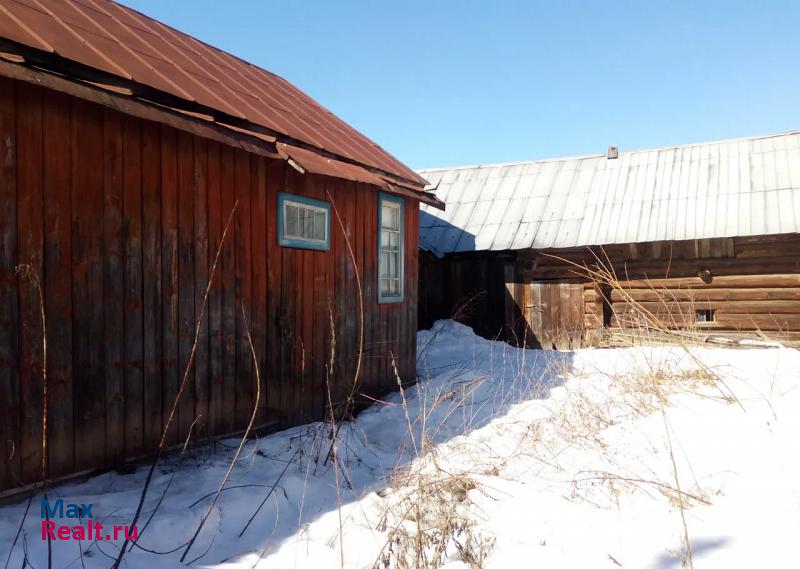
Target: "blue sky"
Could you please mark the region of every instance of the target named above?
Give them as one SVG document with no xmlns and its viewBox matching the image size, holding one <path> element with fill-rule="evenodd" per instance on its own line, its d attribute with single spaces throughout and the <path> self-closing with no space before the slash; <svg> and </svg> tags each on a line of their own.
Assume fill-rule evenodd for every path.
<svg viewBox="0 0 800 569">
<path fill-rule="evenodd" d="M 514 161 L 604 152 L 610 143 L 628 150 L 800 129 L 800 2 L 584 1 L 343 1 L 191 0 L 122 0 L 125 4 L 283 76 L 414 168 Z"/>
</svg>

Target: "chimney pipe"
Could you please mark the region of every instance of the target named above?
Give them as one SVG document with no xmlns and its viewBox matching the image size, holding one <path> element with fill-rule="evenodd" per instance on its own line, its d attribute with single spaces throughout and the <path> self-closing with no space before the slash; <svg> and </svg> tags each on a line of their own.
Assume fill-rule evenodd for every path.
<svg viewBox="0 0 800 569">
<path fill-rule="evenodd" d="M 608 147 L 607 155 L 607 159 L 617 159 L 618 157 L 618 150 L 617 146 L 613 145 L 612 145 Z"/>
</svg>

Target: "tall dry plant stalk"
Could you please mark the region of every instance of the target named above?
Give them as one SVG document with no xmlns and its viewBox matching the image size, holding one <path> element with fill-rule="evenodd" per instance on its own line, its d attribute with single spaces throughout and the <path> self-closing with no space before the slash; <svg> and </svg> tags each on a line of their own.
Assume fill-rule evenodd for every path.
<svg viewBox="0 0 800 569">
<path fill-rule="evenodd" d="M 221 254 L 222 248 L 225 241 L 238 205 L 238 200 L 236 200 L 229 215 L 218 247 L 204 294 L 200 313 L 196 322 L 194 338 L 188 361 L 185 368 L 180 386 L 175 397 L 152 461 L 141 492 L 136 510 L 130 526 L 136 526 L 141 514 L 153 476 L 156 467 L 166 445 L 167 435 L 175 416 L 176 411 L 182 395 L 187 387 L 189 375 L 193 365 L 201 331 L 202 324 L 214 278 Z M 119 569 L 131 541 L 126 533 L 126 537 L 115 559 L 111 569 Z"/>
<path fill-rule="evenodd" d="M 617 312 L 610 294 L 616 292 L 621 298 L 628 311 L 636 315 L 636 326 L 633 331 L 635 343 L 651 343 L 672 345 L 681 349 L 703 373 L 707 374 L 725 399 L 733 401 L 744 410 L 743 406 L 723 378 L 705 365 L 692 349 L 699 344 L 697 336 L 682 331 L 686 323 L 676 321 L 670 310 L 670 303 L 674 303 L 678 300 L 671 292 L 657 288 L 649 278 L 639 279 L 646 283 L 649 290 L 656 292 L 660 303 L 671 320 L 667 322 L 657 313 L 645 306 L 631 295 L 630 290 L 625 286 L 625 282 L 632 280 L 628 274 L 621 277 L 617 275 L 612 263 L 605 250 L 601 248 L 604 259 L 592 251 L 595 261 L 593 265 L 580 264 L 572 260 L 553 255 L 546 255 L 563 262 L 572 267 L 572 272 L 578 277 L 588 280 L 593 283 L 598 291 L 602 291 L 604 287 L 611 292 L 607 298 L 603 297 L 618 321 L 624 321 L 624 315 Z"/>
<path fill-rule="evenodd" d="M 734 402 L 744 409 L 743 405 L 723 379 L 703 362 L 692 349 L 700 343 L 694 322 L 684 315 L 680 304 L 687 304 L 669 290 L 656 287 L 648 277 L 644 277 L 645 288 L 655 293 L 660 311 L 655 311 L 645 306 L 632 295 L 625 283 L 631 280 L 627 274 L 619 278 L 608 255 L 601 249 L 604 259 L 593 252 L 595 259 L 593 266 L 581 265 L 571 260 L 549 255 L 572 266 L 575 274 L 593 282 L 605 305 L 609 307 L 621 329 L 628 329 L 633 344 L 646 343 L 665 344 L 677 347 L 688 356 L 704 378 L 718 390 L 725 401 Z M 625 478 L 606 473 L 600 475 L 605 481 L 613 479 L 635 484 L 650 484 L 658 486 L 665 494 L 673 496 L 681 519 L 683 554 L 682 565 L 691 569 L 693 565 L 693 555 L 686 514 L 688 508 L 687 499 L 702 503 L 708 503 L 703 497 L 685 492 L 681 488 L 680 478 L 674 452 L 673 437 L 665 408 L 667 395 L 663 390 L 665 370 L 652 369 L 645 388 L 655 396 L 664 426 L 672 479 L 671 484 L 650 480 Z M 621 298 L 626 312 L 620 314 L 611 298 L 614 292 Z M 694 313 L 694 302 L 690 297 L 688 313 Z"/>
<path fill-rule="evenodd" d="M 249 435 L 256 418 L 261 395 L 261 380 L 257 356 L 253 344 L 250 330 L 246 314 L 244 300 L 242 300 L 242 315 L 245 326 L 246 337 L 255 369 L 256 391 L 256 395 L 250 419 L 232 459 L 220 485 L 194 533 L 180 559 L 183 563 L 210 515 L 232 472 L 236 464 Z M 197 562 L 202 556 L 194 559 L 189 563 Z"/>
<path fill-rule="evenodd" d="M 357 296 L 359 312 L 358 350 L 356 362 L 356 366 L 351 387 L 338 421 L 333 424 L 337 425 L 344 417 L 348 416 L 352 408 L 359 381 L 362 363 L 364 348 L 364 315 L 363 292 L 360 273 L 355 257 L 349 235 L 339 213 L 336 203 L 329 191 L 326 190 L 347 246 L 349 258 L 354 270 L 357 288 Z M 336 432 L 334 432 L 334 441 L 335 437 Z"/>
<path fill-rule="evenodd" d="M 47 355 L 47 325 L 44 296 L 39 276 L 30 264 L 21 264 L 16 267 L 16 273 L 30 284 L 36 292 L 36 298 L 38 303 L 41 331 L 41 339 L 42 361 L 41 369 L 42 379 L 41 433 L 40 448 L 41 458 L 40 465 L 40 474 L 44 500 L 48 499 L 49 480 L 48 447 L 48 391 L 47 368 L 48 364 Z M 31 495 L 17 533 L 10 549 L 5 565 L 7 567 L 28 513 L 32 500 Z M 47 539 L 47 547 L 48 569 L 52 568 L 52 541 L 48 532 Z M 45 509 L 45 520 L 49 521 L 49 512 Z"/>
</svg>

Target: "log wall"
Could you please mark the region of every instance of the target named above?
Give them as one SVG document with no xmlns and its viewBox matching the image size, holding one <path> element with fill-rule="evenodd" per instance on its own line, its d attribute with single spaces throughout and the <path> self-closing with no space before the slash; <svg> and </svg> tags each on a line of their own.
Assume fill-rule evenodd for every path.
<svg viewBox="0 0 800 569">
<path fill-rule="evenodd" d="M 411 381 L 415 373 L 418 202 L 405 199 L 405 302 L 377 304 L 377 187 L 299 172 L 282 163 L 153 122 L 130 117 L 89 102 L 26 83 L 0 77 L 0 441 L 0 491 L 40 479 L 43 370 L 42 331 L 37 287 L 17 266 L 26 265 L 41 285 L 47 325 L 48 451 L 51 478 L 115 466 L 126 459 L 153 452 L 193 349 L 196 326 L 199 333 L 194 363 L 168 443 L 182 443 L 194 422 L 194 440 L 235 432 L 245 427 L 255 401 L 255 370 L 246 339 L 246 325 L 252 334 L 262 386 L 257 425 L 280 428 L 322 418 L 326 407 L 325 368 L 331 357 L 331 325 L 335 333 L 334 401 L 348 389 L 358 358 L 359 309 L 356 272 L 349 257 L 345 233 L 351 242 L 363 288 L 365 345 L 359 392 L 374 396 L 396 387 L 391 358 L 395 357 L 402 379 Z M 333 202 L 345 230 L 332 214 L 330 252 L 278 247 L 275 209 L 279 190 Z M 211 287 L 206 310 L 202 313 L 203 298 L 228 216 L 238 202 Z"/>
<path fill-rule="evenodd" d="M 471 287 L 488 291 L 481 311 L 471 314 L 467 324 L 477 321 L 476 332 L 488 337 L 483 323 L 491 322 L 493 331 L 499 327 L 505 340 L 533 347 L 566 349 L 583 345 L 595 345 L 614 331 L 640 327 L 644 324 L 640 310 L 650 311 L 665 328 L 688 329 L 720 336 L 766 336 L 788 342 L 800 341 L 800 234 L 613 245 L 554 250 L 467 253 L 438 259 L 432 257 L 421 265 L 422 302 L 437 295 L 446 298 L 446 294 L 426 290 L 434 281 L 429 274 L 448 275 L 451 281 L 460 275 L 483 275 L 476 267 L 503 265 L 504 288 L 500 290 L 482 276 L 468 280 Z M 422 323 L 447 316 L 447 308 L 459 304 L 457 295 L 449 303 L 420 306 Z M 616 285 L 597 285 L 589 276 L 601 266 L 612 271 Z M 502 323 L 497 322 L 498 306 L 502 306 Z M 698 317 L 711 316 L 711 322 L 699 322 Z"/>
</svg>

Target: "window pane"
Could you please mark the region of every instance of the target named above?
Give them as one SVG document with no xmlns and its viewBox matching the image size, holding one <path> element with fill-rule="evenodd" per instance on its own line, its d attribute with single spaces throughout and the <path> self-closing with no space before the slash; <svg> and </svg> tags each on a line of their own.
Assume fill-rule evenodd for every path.
<svg viewBox="0 0 800 569">
<path fill-rule="evenodd" d="M 382 227 L 386 228 L 395 229 L 399 228 L 398 220 L 399 214 L 399 207 L 391 205 L 384 204 L 382 208 Z"/>
<path fill-rule="evenodd" d="M 295 241 L 289 245 L 304 248 L 327 248 L 329 237 L 329 211 L 321 201 L 319 205 L 284 198 L 279 213 L 282 217 L 283 230 L 280 238 Z M 302 244 L 306 240 L 309 244 Z"/>
<path fill-rule="evenodd" d="M 403 223 L 402 209 L 398 203 L 392 200 L 382 200 L 380 208 L 381 224 L 380 241 L 380 267 L 379 288 L 381 296 L 388 299 L 399 299 L 402 293 L 401 279 L 403 266 L 402 243 L 402 229 Z"/>
<path fill-rule="evenodd" d="M 380 262 L 380 277 L 384 277 L 388 276 L 389 264 L 389 254 L 385 252 L 382 252 Z"/>
<path fill-rule="evenodd" d="M 303 208 L 303 227 L 302 236 L 305 238 L 313 238 L 313 211 L 309 208 Z"/>
<path fill-rule="evenodd" d="M 286 204 L 284 209 L 285 213 L 284 226 L 284 233 L 288 236 L 297 236 L 297 222 L 298 210 L 294 205 Z"/>
<path fill-rule="evenodd" d="M 325 239 L 325 232 L 326 224 L 325 220 L 326 216 L 325 212 L 317 211 L 314 214 L 314 224 L 313 237 L 315 240 L 324 241 Z"/>
</svg>

